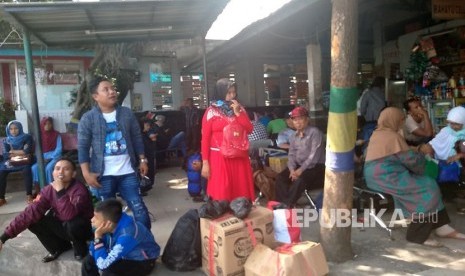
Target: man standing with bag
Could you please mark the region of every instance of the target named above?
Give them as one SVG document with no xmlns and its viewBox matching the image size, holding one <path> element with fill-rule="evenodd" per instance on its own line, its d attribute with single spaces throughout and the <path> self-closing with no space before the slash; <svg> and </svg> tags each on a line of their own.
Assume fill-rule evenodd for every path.
<svg viewBox="0 0 465 276">
<path fill-rule="evenodd" d="M 144 177 L 148 171 L 147 161 L 145 157 L 142 136 L 137 119 L 129 108 L 117 105 L 118 94 L 109 80 L 102 77 L 97 77 L 89 81 L 88 88 L 97 104 L 82 116 L 78 128 L 78 157 L 84 177 L 92 192 L 98 199 L 103 200 L 115 197 L 118 192 L 132 211 L 136 220 L 140 222 L 150 230 L 151 224 L 147 209 L 139 192 L 139 179 L 137 173 L 138 169 Z"/>
</svg>

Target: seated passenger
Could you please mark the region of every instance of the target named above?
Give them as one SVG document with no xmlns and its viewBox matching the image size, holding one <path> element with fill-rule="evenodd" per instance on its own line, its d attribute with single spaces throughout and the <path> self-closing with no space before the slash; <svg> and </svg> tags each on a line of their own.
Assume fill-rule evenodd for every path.
<svg viewBox="0 0 465 276">
<path fill-rule="evenodd" d="M 47 185 L 53 181 L 53 173 L 54 167 L 56 163 L 62 154 L 62 140 L 60 134 L 54 129 L 53 122 L 53 118 L 49 117 L 44 117 L 40 123 L 40 128 L 41 136 L 42 148 L 45 170 L 45 179 L 47 181 L 43 185 Z M 37 195 L 40 190 L 39 182 L 38 167 L 37 163 L 32 165 L 33 183 Z"/>
<path fill-rule="evenodd" d="M 324 187 L 325 159 L 325 153 L 323 137 L 323 133 L 317 128 L 309 125 L 308 111 L 302 107 L 297 107 L 290 113 L 296 132 L 291 140 L 288 157 L 288 168 L 279 173 L 276 179 L 276 200 L 284 203 L 290 207 L 293 207 L 305 189 L 318 189 Z"/>
<path fill-rule="evenodd" d="M 31 159 L 34 152 L 34 144 L 32 136 L 23 132 L 22 124 L 18 121 L 10 121 L 6 128 L 6 133 L 7 137 L 3 140 L 3 160 L 0 164 L 0 206 L 6 204 L 5 195 L 8 174 L 12 172 L 21 171 L 26 192 L 28 203 L 32 203 L 33 199 L 32 192 L 32 175 L 31 168 L 33 161 L 27 164 L 14 166 L 10 162 L 10 158 L 24 157 L 29 156 Z"/>
<path fill-rule="evenodd" d="M 268 138 L 268 137 L 265 126 L 263 125 L 259 122 L 255 120 L 255 116 L 254 112 L 250 111 L 247 111 L 247 114 L 251 123 L 252 123 L 253 128 L 252 133 L 248 134 L 249 146 L 249 154 L 252 154 L 253 151 L 258 149 L 261 148 L 265 148 L 272 145 L 272 140 Z"/>
<path fill-rule="evenodd" d="M 407 116 L 404 128 L 404 136 L 408 145 L 416 146 L 428 142 L 434 135 L 432 124 L 428 114 L 427 110 L 423 107 L 419 98 L 410 98 L 404 102 L 404 108 L 407 112 Z"/>
<path fill-rule="evenodd" d="M 145 155 L 148 161 L 147 166 L 148 164 L 148 172 L 146 176 L 149 178 L 152 184 L 154 183 L 156 170 L 155 165 L 156 142 L 156 136 L 155 132 L 153 128 L 152 121 L 149 119 L 145 118 L 141 121 L 142 125 L 141 127 L 142 133 L 142 137 L 144 145 L 145 151 Z M 147 191 L 140 191 L 143 193 Z"/>
<path fill-rule="evenodd" d="M 284 121 L 284 116 L 283 112 L 279 109 L 275 109 L 274 111 L 273 109 L 273 117 L 274 119 L 269 122 L 266 128 L 267 132 L 270 137 L 272 136 L 276 137 L 279 133 L 287 127 L 285 120 Z"/>
<path fill-rule="evenodd" d="M 434 179 L 424 175 L 425 161 L 424 155 L 410 149 L 405 140 L 399 133 L 403 126 L 405 118 L 404 114 L 399 108 L 389 107 L 382 111 L 377 122 L 378 127 L 373 133 L 367 148 L 364 170 L 364 176 L 368 187 L 373 190 L 389 194 L 393 197 L 395 206 L 403 211 L 404 215 L 413 220 L 408 227 L 406 238 L 410 242 L 432 246 L 442 246 L 438 241 L 429 237 L 433 230 L 439 237 L 461 239 L 465 239 L 465 235 L 459 233 L 449 225 L 450 220 L 441 198 L 439 187 Z"/>
<path fill-rule="evenodd" d="M 441 160 L 447 160 L 448 162 L 452 162 L 459 161 L 464 155 L 456 152 L 455 147 L 457 141 L 461 140 L 465 140 L 465 131 L 464 127 L 465 123 L 465 108 L 461 106 L 457 106 L 450 110 L 447 116 L 448 125 L 440 130 L 440 131 L 422 150 L 425 153 L 432 153 L 427 149 L 430 145 L 434 153 L 434 158 Z"/>
<path fill-rule="evenodd" d="M 277 147 L 288 150 L 290 146 L 290 141 L 293 136 L 294 136 L 295 132 L 294 126 L 293 125 L 292 120 L 289 114 L 287 114 L 285 119 L 287 126 L 287 128 L 286 128 L 280 132 L 279 133 L 277 137 L 276 142 Z"/>
<path fill-rule="evenodd" d="M 8 239 L 12 239 L 25 230 L 28 229 L 37 236 L 39 240 L 49 253 L 42 260 L 42 262 L 49 262 L 54 260 L 73 246 L 75 259 L 80 260 L 87 255 L 87 241 L 92 238 L 91 225 L 91 220 L 93 208 L 89 190 L 82 184 L 75 180 L 76 170 L 75 164 L 69 159 L 61 157 L 55 165 L 53 173 L 54 179 L 52 183 L 44 188 L 32 204 L 28 205 L 24 211 L 14 218 L 14 219 L 6 228 L 4 233 L 0 237 L 0 248 Z"/>
<path fill-rule="evenodd" d="M 185 132 L 181 131 L 175 134 L 174 134 L 172 129 L 168 127 L 165 123 L 167 118 L 163 115 L 155 115 L 155 123 L 153 127 L 156 135 L 156 140 L 157 150 L 171 150 L 176 149 L 181 150 L 183 156 L 186 156 L 187 149 L 186 145 L 185 136 Z"/>
<path fill-rule="evenodd" d="M 90 245 L 90 254 L 85 259 L 82 264 L 81 271 L 83 276 L 90 275 L 100 275 L 99 271 L 104 275 L 126 275 L 141 276 L 150 274 L 155 266 L 156 260 L 159 256 L 160 252 L 160 247 L 155 241 L 153 234 L 142 224 L 123 212 L 122 204 L 117 199 L 108 199 L 101 202 L 96 206 L 92 220 L 92 225 L 95 229 L 94 236 L 94 240 Z"/>
</svg>

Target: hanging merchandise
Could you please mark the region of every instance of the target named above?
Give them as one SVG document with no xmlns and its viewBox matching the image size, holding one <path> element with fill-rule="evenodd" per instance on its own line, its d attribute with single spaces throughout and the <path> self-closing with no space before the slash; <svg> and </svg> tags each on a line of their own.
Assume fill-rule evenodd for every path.
<svg viewBox="0 0 465 276">
<path fill-rule="evenodd" d="M 418 81 L 423 75 L 425 71 L 428 64 L 428 60 L 425 53 L 421 51 L 415 51 L 417 52 L 412 52 L 410 56 L 409 66 L 410 67 L 406 69 L 405 75 L 404 73 L 406 79 L 412 81 Z"/>
<path fill-rule="evenodd" d="M 430 37 L 427 38 L 424 38 L 420 40 L 421 50 L 426 53 L 427 58 L 430 59 L 437 56 L 436 49 L 435 51 L 433 39 Z"/>
</svg>

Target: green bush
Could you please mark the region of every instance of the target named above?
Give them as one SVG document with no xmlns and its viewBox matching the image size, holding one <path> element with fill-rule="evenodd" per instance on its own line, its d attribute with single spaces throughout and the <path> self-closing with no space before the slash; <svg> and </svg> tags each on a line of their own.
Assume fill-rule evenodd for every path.
<svg viewBox="0 0 465 276">
<path fill-rule="evenodd" d="M 2 98 L 0 98 L 0 137 L 5 137 L 6 135 L 6 126 L 10 121 L 15 119 L 15 106 L 8 102 L 7 102 Z"/>
</svg>

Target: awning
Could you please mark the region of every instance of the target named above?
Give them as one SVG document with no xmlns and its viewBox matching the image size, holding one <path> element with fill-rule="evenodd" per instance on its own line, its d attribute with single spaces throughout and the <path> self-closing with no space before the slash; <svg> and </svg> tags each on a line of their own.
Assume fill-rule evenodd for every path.
<svg viewBox="0 0 465 276">
<path fill-rule="evenodd" d="M 107 43 L 187 39 L 200 36 L 204 37 L 213 22 L 222 11 L 229 0 L 159 0 L 155 1 L 79 2 L 6 3 L 0 4 L 0 16 L 17 27 L 28 29 L 33 40 L 49 47 L 60 46 L 72 47 Z"/>
</svg>

